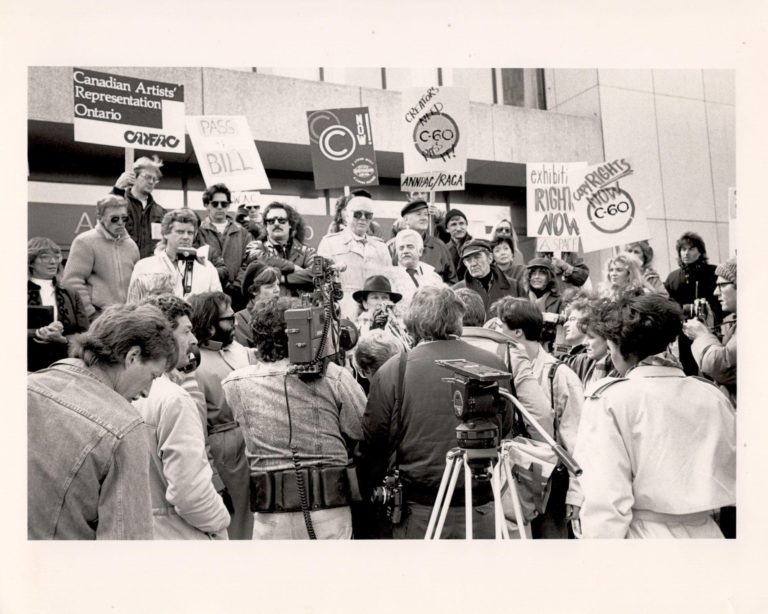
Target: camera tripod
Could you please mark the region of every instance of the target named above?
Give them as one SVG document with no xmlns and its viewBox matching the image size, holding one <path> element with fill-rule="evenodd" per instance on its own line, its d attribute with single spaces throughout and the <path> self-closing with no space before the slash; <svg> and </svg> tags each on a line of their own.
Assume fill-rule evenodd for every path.
<svg viewBox="0 0 768 614">
<path fill-rule="evenodd" d="M 439 539 L 441 534 L 454 492 L 457 481 L 463 466 L 465 497 L 465 539 L 472 539 L 472 468 L 470 464 L 476 469 L 484 464 L 485 477 L 490 479 L 494 503 L 495 539 L 510 539 L 509 532 L 501 505 L 501 476 L 503 470 L 511 495 L 514 515 L 519 529 L 521 539 L 528 539 L 524 527 L 525 521 L 516 484 L 509 465 L 509 452 L 514 442 L 510 440 L 502 440 L 499 446 L 485 449 L 453 448 L 446 454 L 446 465 L 429 521 L 426 534 L 424 539 Z M 499 394 L 511 401 L 550 447 L 574 477 L 581 475 L 582 470 L 564 448 L 556 443 L 514 396 L 503 390 L 498 390 Z"/>
</svg>

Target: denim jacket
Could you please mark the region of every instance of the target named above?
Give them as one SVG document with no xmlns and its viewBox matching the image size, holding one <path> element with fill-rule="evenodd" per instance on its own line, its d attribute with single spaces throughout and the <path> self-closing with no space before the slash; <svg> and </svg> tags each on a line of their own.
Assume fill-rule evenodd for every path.
<svg viewBox="0 0 768 614">
<path fill-rule="evenodd" d="M 329 364 L 324 376 L 303 381 L 295 375 L 286 375 L 289 365 L 287 359 L 272 363 L 260 363 L 233 371 L 222 382 L 226 399 L 243 431 L 246 443 L 246 451 L 251 471 L 282 470 L 293 467 L 291 447 L 296 447 L 302 466 L 342 466 L 347 464 L 348 455 L 343 435 L 353 440 L 362 440 L 362 417 L 366 403 L 365 394 L 349 371 L 333 363 Z M 289 401 L 290 415 L 286 410 L 286 393 Z M 289 433 L 292 428 L 292 438 L 289 446 Z"/>
<path fill-rule="evenodd" d="M 28 376 L 28 539 L 152 539 L 152 509 L 149 484 L 149 446 L 142 420 L 130 403 L 108 386 L 79 359 L 66 359 L 56 363 L 49 368 Z"/>
</svg>

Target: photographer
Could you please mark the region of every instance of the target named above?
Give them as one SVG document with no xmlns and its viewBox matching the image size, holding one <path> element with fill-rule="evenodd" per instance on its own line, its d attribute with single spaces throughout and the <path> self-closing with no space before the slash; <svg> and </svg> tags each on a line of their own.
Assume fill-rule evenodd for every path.
<svg viewBox="0 0 768 614">
<path fill-rule="evenodd" d="M 550 352 L 556 336 L 557 327 L 562 324 L 561 313 L 563 302 L 561 294 L 558 289 L 556 277 L 556 269 L 550 260 L 546 258 L 534 258 L 528 263 L 524 283 L 529 300 L 539 309 L 544 319 L 544 327 L 541 337 L 542 345 Z"/>
<path fill-rule="evenodd" d="M 360 304 L 363 310 L 356 322 L 361 336 L 371 330 L 382 329 L 393 338 L 404 351 L 411 348 L 411 340 L 400 317 L 395 313 L 394 306 L 402 299 L 402 295 L 392 291 L 389 280 L 382 275 L 375 275 L 366 279 L 363 289 L 353 293 L 353 299 Z"/>
<path fill-rule="evenodd" d="M 161 230 L 163 239 L 155 251 L 155 255 L 139 260 L 133 269 L 128 294 L 132 294 L 132 288 L 144 277 L 161 273 L 170 274 L 174 284 L 173 294 L 181 299 L 191 294 L 222 290 L 217 271 L 204 255 L 197 253 L 192 246 L 197 230 L 198 218 L 190 209 L 176 209 L 168 212 L 162 217 Z"/>
<path fill-rule="evenodd" d="M 277 300 L 257 301 L 252 308 L 252 335 L 261 362 L 234 371 L 223 380 L 222 384 L 227 402 L 243 432 L 251 477 L 251 510 L 255 512 L 253 539 L 348 539 L 352 536 L 351 499 L 351 484 L 347 471 L 348 452 L 344 438 L 356 441 L 362 440 L 362 416 L 365 405 L 365 394 L 347 370 L 331 362 L 321 375 L 304 379 L 290 372 L 285 310 L 301 307 L 300 299 L 281 298 Z"/>
<path fill-rule="evenodd" d="M 422 287 L 414 296 L 405 318 L 407 329 L 419 344 L 407 354 L 402 381 L 400 381 L 401 359 L 394 356 L 378 370 L 373 378 L 363 423 L 364 440 L 361 463 L 370 484 L 379 484 L 386 473 L 392 452 L 403 484 L 405 517 L 402 523 L 393 527 L 393 538 L 398 539 L 420 539 L 424 537 L 445 465 L 447 452 L 456 446 L 456 427 L 460 424 L 454 415 L 450 386 L 441 380 L 451 374 L 435 363 L 436 359 L 462 358 L 501 370 L 505 369 L 504 362 L 494 354 L 477 348 L 458 338 L 462 331 L 463 304 L 449 287 Z M 489 481 L 473 483 L 474 537 L 492 538 L 494 534 L 494 505 Z M 464 538 L 464 483 L 460 476 L 442 534 L 444 538 Z M 501 422 L 500 434 L 504 435 L 511 430 L 511 413 L 506 411 L 496 418 Z"/>
<path fill-rule="evenodd" d="M 721 390 L 727 395 L 736 408 L 737 393 L 736 386 L 737 382 L 736 371 L 737 345 L 736 338 L 737 264 L 734 258 L 725 263 L 718 266 L 715 271 L 718 276 L 714 295 L 720 301 L 723 311 L 730 314 L 725 318 L 721 327 L 722 340 L 718 339 L 700 320 L 693 318 L 684 323 L 683 332 L 692 342 L 692 354 L 702 373 L 710 377 L 721 386 Z"/>
<path fill-rule="evenodd" d="M 676 241 L 676 250 L 680 267 L 669 274 L 664 284 L 669 296 L 682 307 L 686 317 L 691 318 L 702 303 L 704 308 L 711 312 L 714 326 L 718 326 L 722 320 L 722 310 L 714 295 L 716 280 L 715 265 L 709 264 L 704 241 L 699 235 L 693 232 L 686 232 Z M 682 332 L 678 339 L 679 358 L 686 375 L 698 375 L 699 368 L 691 353 L 691 342 Z"/>
</svg>

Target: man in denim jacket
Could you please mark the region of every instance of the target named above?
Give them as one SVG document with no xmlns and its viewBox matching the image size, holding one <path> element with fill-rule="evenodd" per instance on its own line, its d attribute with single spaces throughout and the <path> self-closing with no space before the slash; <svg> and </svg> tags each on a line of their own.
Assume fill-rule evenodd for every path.
<svg viewBox="0 0 768 614">
<path fill-rule="evenodd" d="M 152 510 L 149 485 L 149 447 L 141 418 L 128 401 L 148 391 L 152 381 L 176 360 L 176 345 L 168 322 L 155 307 L 114 306 L 107 308 L 75 345 L 75 358 L 59 361 L 47 369 L 28 376 L 28 539 L 152 539 Z"/>
</svg>

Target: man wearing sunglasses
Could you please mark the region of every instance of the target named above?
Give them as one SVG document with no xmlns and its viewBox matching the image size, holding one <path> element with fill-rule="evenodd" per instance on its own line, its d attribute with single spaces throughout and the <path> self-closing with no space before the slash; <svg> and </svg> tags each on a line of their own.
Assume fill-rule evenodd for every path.
<svg viewBox="0 0 768 614">
<path fill-rule="evenodd" d="M 162 239 L 161 226 L 162 219 L 167 211 L 153 200 L 152 193 L 162 177 L 161 168 L 164 164 L 156 155 L 151 158 L 147 157 L 141 157 L 134 162 L 131 172 L 125 172 L 121 174 L 112 189 L 112 193 L 125 198 L 128 202 L 128 220 L 126 227 L 128 233 L 138 246 L 141 258 L 152 256 L 157 243 Z"/>
<path fill-rule="evenodd" d="M 134 266 L 139 259 L 139 249 L 126 230 L 128 201 L 113 194 L 98 200 L 96 207 L 97 226 L 76 236 L 71 246 L 69 256 L 63 274 L 63 284 L 75 290 L 79 293 L 88 316 L 92 322 L 108 305 L 125 303 L 129 283 Z"/>
<path fill-rule="evenodd" d="M 314 248 L 304 245 L 303 241 L 308 234 L 309 230 L 300 214 L 290 205 L 279 202 L 271 202 L 264 210 L 263 217 L 267 234 L 266 239 L 251 241 L 246 247 L 248 267 L 244 277 L 248 277 L 248 270 L 262 266 L 277 268 L 282 274 L 281 284 L 293 297 L 312 290 L 311 263 L 316 252 Z M 249 288 L 243 288 L 243 293 L 247 295 Z"/>
<path fill-rule="evenodd" d="M 222 287 L 231 298 L 237 311 L 245 307 L 241 287 L 247 263 L 246 256 L 246 247 L 251 240 L 251 236 L 247 230 L 228 216 L 231 203 L 231 192 L 224 183 L 211 186 L 203 193 L 202 200 L 209 215 L 201 222 L 198 232 L 197 244 L 210 246 L 212 255 L 220 255 L 222 267 L 217 266 Z"/>
<path fill-rule="evenodd" d="M 353 297 L 353 293 L 363 289 L 366 279 L 375 275 L 384 275 L 391 280 L 392 262 L 386 245 L 380 238 L 367 234 L 374 216 L 372 200 L 364 196 L 352 196 L 347 205 L 347 225 L 342 231 L 325 235 L 318 246 L 318 254 L 334 261 L 337 266 L 346 267 L 339 275 L 344 295 L 340 303 L 341 317 L 356 321 L 360 308 Z"/>
</svg>

